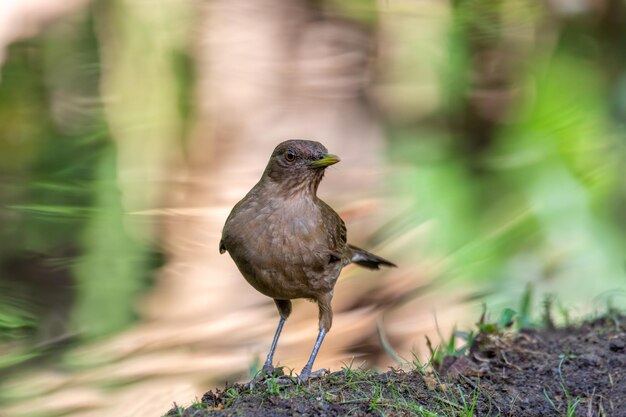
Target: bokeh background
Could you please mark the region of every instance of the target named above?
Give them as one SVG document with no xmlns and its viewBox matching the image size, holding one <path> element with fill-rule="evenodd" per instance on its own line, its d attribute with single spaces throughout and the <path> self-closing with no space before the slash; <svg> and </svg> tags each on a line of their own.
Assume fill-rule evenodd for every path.
<svg viewBox="0 0 626 417">
<path fill-rule="evenodd" d="M 532 325 L 548 304 L 556 321 L 563 322 L 626 305 L 625 251 L 626 211 L 626 4 L 621 0 L 149 0 L 24 0 L 0 2 L 0 416 L 159 416 L 175 401 L 185 405 L 226 381 L 246 380 L 265 356 L 278 319 L 274 304 L 244 282 L 228 256 L 218 255 L 219 232 L 231 206 L 258 180 L 272 148 L 289 137 L 320 140 L 343 161 L 329 170 L 319 192 L 346 219 L 350 240 L 396 262 L 400 268 L 375 273 L 348 267 L 336 287 L 334 326 L 315 365 L 336 369 L 344 363 L 379 368 L 428 357 L 425 335 L 437 344 L 457 328 L 470 329 L 485 305 L 492 316 L 509 307 Z M 315 305 L 299 300 L 285 328 L 275 359 L 298 371 L 307 358 L 317 333 L 317 310 Z"/>
</svg>

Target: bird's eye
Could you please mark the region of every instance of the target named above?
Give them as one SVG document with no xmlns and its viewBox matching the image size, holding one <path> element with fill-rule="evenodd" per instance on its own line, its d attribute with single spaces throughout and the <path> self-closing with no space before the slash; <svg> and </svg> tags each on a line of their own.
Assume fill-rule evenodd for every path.
<svg viewBox="0 0 626 417">
<path fill-rule="evenodd" d="M 284 157 L 287 162 L 294 162 L 296 158 L 296 154 L 293 151 L 289 150 L 285 152 Z"/>
</svg>

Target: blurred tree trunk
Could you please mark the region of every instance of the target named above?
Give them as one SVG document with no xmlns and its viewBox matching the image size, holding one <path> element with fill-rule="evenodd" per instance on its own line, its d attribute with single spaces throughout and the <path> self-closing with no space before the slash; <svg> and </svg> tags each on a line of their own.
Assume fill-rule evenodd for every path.
<svg viewBox="0 0 626 417">
<path fill-rule="evenodd" d="M 511 121 L 515 107 L 522 98 L 519 82 L 527 67 L 525 63 L 532 44 L 533 21 L 528 14 L 529 5 L 522 1 L 452 0 L 453 21 L 450 27 L 451 37 L 450 59 L 457 61 L 448 66 L 447 113 L 448 123 L 456 138 L 455 148 L 470 173 L 485 174 L 485 159 L 492 146 L 498 141 L 499 129 Z"/>
</svg>

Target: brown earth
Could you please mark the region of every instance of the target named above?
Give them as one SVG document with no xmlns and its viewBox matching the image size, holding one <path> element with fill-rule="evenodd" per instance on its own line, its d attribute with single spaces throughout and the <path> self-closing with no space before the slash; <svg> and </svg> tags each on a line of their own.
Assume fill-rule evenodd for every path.
<svg viewBox="0 0 626 417">
<path fill-rule="evenodd" d="M 346 368 L 299 386 L 287 377 L 266 379 L 251 389 L 248 385 L 234 384 L 222 390 L 209 391 L 202 397 L 202 401 L 187 408 L 174 407 L 166 416 L 202 417 L 207 416 L 356 416 L 369 415 L 404 416 L 626 416 L 626 316 L 613 314 L 580 325 L 548 330 L 522 330 L 518 332 L 480 332 L 464 356 L 447 356 L 435 372 L 391 370 L 385 373 Z"/>
</svg>

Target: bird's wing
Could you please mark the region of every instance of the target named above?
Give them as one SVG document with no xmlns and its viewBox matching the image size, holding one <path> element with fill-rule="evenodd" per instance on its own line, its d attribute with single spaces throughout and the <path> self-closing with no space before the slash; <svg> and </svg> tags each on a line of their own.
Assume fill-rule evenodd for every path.
<svg viewBox="0 0 626 417">
<path fill-rule="evenodd" d="M 228 225 L 233 219 L 239 213 L 241 209 L 251 197 L 255 191 L 256 185 L 244 198 L 235 204 L 228 216 L 225 222 L 224 226 L 222 230 L 222 237 L 219 243 L 219 250 L 220 254 L 224 254 L 228 250 L 224 241 L 229 240 L 228 231 Z"/>
</svg>

